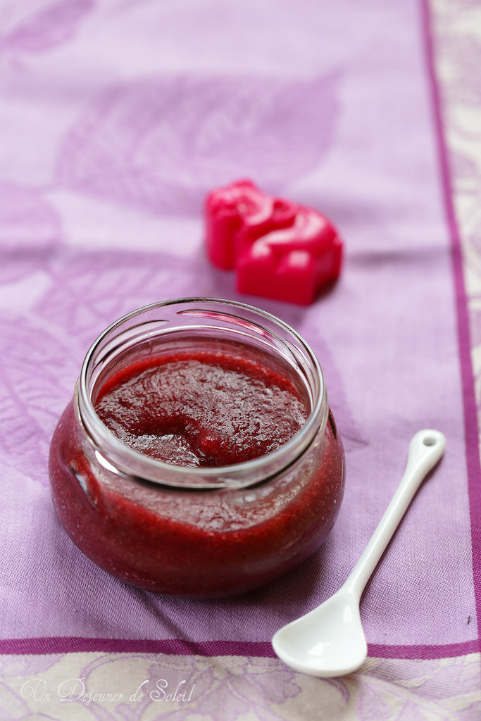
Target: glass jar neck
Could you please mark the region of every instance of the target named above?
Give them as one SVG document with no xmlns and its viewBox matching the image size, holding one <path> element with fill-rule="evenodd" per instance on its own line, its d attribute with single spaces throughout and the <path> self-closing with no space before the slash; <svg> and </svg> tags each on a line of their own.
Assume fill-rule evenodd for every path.
<svg viewBox="0 0 481 721">
<path fill-rule="evenodd" d="M 130 313 L 108 327 L 91 346 L 82 365 L 77 394 L 79 415 L 98 462 L 110 471 L 155 483 L 185 489 L 239 488 L 254 485 L 278 474 L 300 457 L 327 423 L 328 403 L 325 385 L 318 361 L 306 342 L 289 326 L 268 313 L 244 304 L 224 300 L 201 298 L 185 298 L 156 303 Z M 137 452 L 114 435 L 100 419 L 95 410 L 95 402 L 101 388 L 110 377 L 136 360 L 153 357 L 167 350 L 188 351 L 193 343 L 197 346 L 213 342 L 218 350 L 235 347 L 242 353 L 280 370 L 292 383 L 304 401 L 309 411 L 306 423 L 291 439 L 272 453 L 238 464 L 221 467 L 186 467 L 168 464 Z"/>
</svg>

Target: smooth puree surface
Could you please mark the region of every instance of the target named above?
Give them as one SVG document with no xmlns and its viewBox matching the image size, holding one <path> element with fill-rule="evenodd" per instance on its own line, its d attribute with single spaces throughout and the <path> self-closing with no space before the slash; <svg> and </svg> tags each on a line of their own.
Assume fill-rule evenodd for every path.
<svg viewBox="0 0 481 721">
<path fill-rule="evenodd" d="M 306 422 L 308 412 L 293 385 L 274 370 L 253 360 L 225 352 L 191 350 L 187 352 L 177 352 L 137 362 L 113 376 L 101 390 L 94 407 L 103 423 L 128 446 L 141 453 L 170 464 L 197 467 L 219 467 L 244 462 L 273 452 L 296 434 Z"/>
</svg>

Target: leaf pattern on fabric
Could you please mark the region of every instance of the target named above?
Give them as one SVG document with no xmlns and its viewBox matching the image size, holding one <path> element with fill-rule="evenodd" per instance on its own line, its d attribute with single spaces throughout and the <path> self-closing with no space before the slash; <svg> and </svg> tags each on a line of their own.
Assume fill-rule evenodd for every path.
<svg viewBox="0 0 481 721">
<path fill-rule="evenodd" d="M 475 718 L 481 706 L 481 691 L 479 687 L 480 653 L 457 658 L 417 661 L 369 659 L 360 670 L 339 680 L 319 679 L 296 673 L 277 659 L 234 656 L 209 658 L 198 656 L 176 656 L 124 653 L 79 653 L 54 656 L 50 665 L 39 665 L 37 659 L 22 669 L 14 667 L 6 671 L 4 684 L 0 685 L 3 719 L 19 719 L 31 714 L 57 721 L 72 717 L 79 721 L 152 721 L 160 718 L 169 721 L 187 721 L 206 718 L 216 721 L 240 721 L 246 718 L 262 721 L 281 721 L 287 719 L 326 719 L 330 721 L 431 718 L 446 721 L 456 718 L 462 721 Z M 32 679 L 39 681 L 37 700 L 20 689 Z M 82 679 L 85 695 L 81 697 L 82 684 L 78 684 L 70 701 L 61 701 L 58 693 L 67 694 L 77 679 Z M 419 693 L 427 685 L 436 690 L 436 696 Z M 465 675 L 465 683 L 459 688 L 459 675 Z M 111 694 L 111 700 L 101 696 Z"/>
<path fill-rule="evenodd" d="M 35 480 L 47 486 L 47 462 L 50 439 L 58 419 L 66 404 L 66 398 L 72 394 L 78 367 L 76 360 L 72 355 L 67 343 L 60 341 L 54 330 L 40 323 L 16 319 L 0 321 L 0 335 L 3 341 L 3 347 L 0 356 L 0 450 L 10 458 L 10 462 L 23 473 L 27 473 Z"/>
<path fill-rule="evenodd" d="M 44 260 L 46 255 L 61 242 L 61 224 L 57 214 L 37 190 L 0 181 L 0 282 L 11 282 L 25 276 L 37 268 Z"/>
<path fill-rule="evenodd" d="M 0 38 L 0 50 L 18 53 L 35 53 L 47 51 L 64 42 L 68 41 L 75 33 L 79 23 L 95 6 L 94 0 L 59 0 L 55 2 L 32 2 L 32 0 L 11 0 L 8 6 L 3 9 L 8 19 L 9 14 L 13 15 L 13 21 L 7 25 L 7 31 Z"/>
<path fill-rule="evenodd" d="M 310 81 L 293 82 L 271 78 L 239 77 L 195 77 L 179 76 L 141 80 L 105 90 L 75 123 L 62 146 L 58 164 L 58 181 L 69 188 L 108 199 L 119 204 L 131 204 L 153 213 L 195 214 L 200 211 L 203 198 L 208 190 L 240 177 L 251 176 L 266 190 L 276 190 L 315 168 L 330 147 L 339 114 L 337 95 L 340 73 L 334 72 Z"/>
</svg>

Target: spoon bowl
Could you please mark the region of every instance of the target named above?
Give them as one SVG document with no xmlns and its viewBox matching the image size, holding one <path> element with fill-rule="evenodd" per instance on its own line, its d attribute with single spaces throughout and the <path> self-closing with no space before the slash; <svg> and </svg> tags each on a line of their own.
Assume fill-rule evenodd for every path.
<svg viewBox="0 0 481 721">
<path fill-rule="evenodd" d="M 274 650 L 280 659 L 296 671 L 319 677 L 333 677 L 348 674 L 358 669 L 367 657 L 367 644 L 362 625 L 359 606 L 361 595 L 367 582 L 423 479 L 442 457 L 445 448 L 446 440 L 443 434 L 434 430 L 421 430 L 411 440 L 406 470 L 396 492 L 373 535 L 345 583 L 339 591 L 321 605 L 300 618 L 286 625 L 275 634 L 272 641 Z"/>
<path fill-rule="evenodd" d="M 310 675 L 328 677 L 343 675 L 357 669 L 367 657 L 367 644 L 361 622 L 358 601 L 344 587 L 320 606 L 302 617 L 283 627 L 273 638 L 273 646 L 276 653 L 287 665 L 300 672 Z"/>
</svg>

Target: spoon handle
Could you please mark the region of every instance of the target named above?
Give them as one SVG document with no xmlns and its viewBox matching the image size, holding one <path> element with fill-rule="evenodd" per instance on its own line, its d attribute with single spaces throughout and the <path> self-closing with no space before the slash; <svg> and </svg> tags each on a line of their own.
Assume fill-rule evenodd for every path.
<svg viewBox="0 0 481 721">
<path fill-rule="evenodd" d="M 344 585 L 344 589 L 350 593 L 359 600 L 366 584 L 375 568 L 423 479 L 442 457 L 446 443 L 446 438 L 441 432 L 434 430 L 421 430 L 415 434 L 410 443 L 407 466 L 402 479 L 394 495 L 379 524 Z"/>
</svg>

